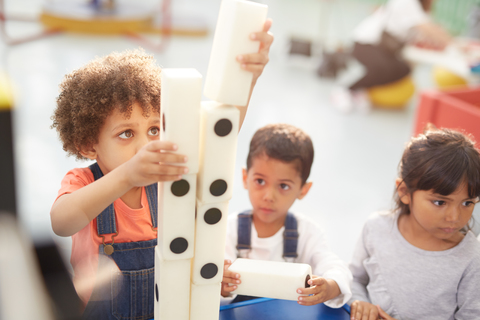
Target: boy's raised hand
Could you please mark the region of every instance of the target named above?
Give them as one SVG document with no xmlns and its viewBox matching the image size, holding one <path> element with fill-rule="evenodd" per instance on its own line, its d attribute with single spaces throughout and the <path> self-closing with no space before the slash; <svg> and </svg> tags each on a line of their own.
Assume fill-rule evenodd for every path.
<svg viewBox="0 0 480 320">
<path fill-rule="evenodd" d="M 229 266 L 233 263 L 229 260 L 224 260 L 224 270 L 221 288 L 221 296 L 226 297 L 237 288 L 236 284 L 240 284 L 241 283 L 239 274 L 229 271 Z M 230 287 L 230 284 L 234 284 L 232 285 Z"/>
<path fill-rule="evenodd" d="M 250 36 L 251 39 L 255 41 L 260 41 L 260 45 L 258 53 L 245 54 L 237 56 L 237 60 L 241 65 L 242 69 L 249 71 L 253 73 L 253 78 L 252 83 L 255 84 L 258 78 L 262 73 L 265 67 L 269 60 L 269 53 L 270 47 L 274 39 L 273 35 L 269 31 L 272 24 L 272 19 L 267 19 L 261 32 L 252 33 Z"/>
<path fill-rule="evenodd" d="M 186 156 L 175 153 L 177 146 L 173 143 L 168 141 L 152 140 L 144 146 L 128 161 L 124 163 L 129 184 L 133 187 L 137 187 L 146 186 L 159 181 L 171 181 L 180 180 L 182 175 L 188 173 L 188 168 L 180 165 L 188 160 Z"/>
<path fill-rule="evenodd" d="M 302 294 L 306 294 L 309 296 L 301 296 L 297 299 L 299 304 L 308 306 L 318 304 L 334 298 L 338 296 L 341 292 L 336 282 L 331 279 L 327 279 L 313 275 L 311 279 L 307 283 L 312 287 L 306 288 L 301 288 L 297 289 L 297 293 Z"/>
<path fill-rule="evenodd" d="M 375 320 L 379 319 L 379 309 L 374 305 L 365 301 L 355 300 L 351 305 L 351 320 Z"/>
</svg>

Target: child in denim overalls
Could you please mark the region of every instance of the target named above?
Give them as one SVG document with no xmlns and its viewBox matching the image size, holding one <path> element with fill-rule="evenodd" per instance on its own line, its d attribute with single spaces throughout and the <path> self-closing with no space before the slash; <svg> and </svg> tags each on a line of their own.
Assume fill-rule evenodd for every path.
<svg viewBox="0 0 480 320">
<path fill-rule="evenodd" d="M 161 68 L 156 65 L 153 57 L 139 50 L 111 54 L 95 60 L 66 76 L 60 87 L 61 91 L 57 101 L 57 107 L 53 116 L 53 127 L 57 129 L 65 151 L 79 159 L 88 159 L 97 161 L 89 167 L 73 169 L 64 177 L 59 194 L 51 210 L 52 229 L 59 236 L 72 236 L 72 264 L 74 272 L 74 284 L 85 306 L 84 317 L 91 319 L 116 319 L 133 318 L 138 320 L 153 318 L 154 303 L 154 249 L 157 237 L 157 182 L 179 180 L 188 170 L 182 165 L 186 160 L 185 156 L 174 153 L 177 148 L 173 143 L 159 140 L 160 112 L 160 82 Z M 268 61 L 268 54 L 273 37 L 268 31 L 272 23 L 268 19 L 263 31 L 253 34 L 251 38 L 261 42 L 259 53 L 243 55 L 237 59 L 244 69 L 253 73 L 252 89 Z M 113 260 L 116 270 L 107 283 L 100 273 L 105 263 Z M 241 123 L 247 108 L 241 108 Z"/>
<path fill-rule="evenodd" d="M 252 209 L 229 217 L 227 228 L 225 269 L 222 285 L 222 296 L 234 298 L 233 302 L 249 300 L 248 296 L 232 296 L 241 280 L 240 275 L 229 271 L 230 261 L 238 257 L 262 260 L 295 262 L 310 264 L 315 275 L 308 281 L 310 288 L 298 289 L 298 293 L 309 295 L 300 297 L 298 303 L 302 305 L 312 305 L 325 302 L 329 307 L 338 308 L 345 304 L 351 297 L 351 284 L 352 276 L 346 264 L 342 261 L 329 249 L 323 232 L 315 222 L 303 214 L 288 212 L 296 199 L 305 197 L 313 183 L 307 181 L 313 160 L 313 145 L 309 136 L 300 129 L 286 124 L 272 124 L 259 129 L 252 138 L 247 159 L 247 168 L 243 170 L 243 183 L 249 194 Z"/>
</svg>

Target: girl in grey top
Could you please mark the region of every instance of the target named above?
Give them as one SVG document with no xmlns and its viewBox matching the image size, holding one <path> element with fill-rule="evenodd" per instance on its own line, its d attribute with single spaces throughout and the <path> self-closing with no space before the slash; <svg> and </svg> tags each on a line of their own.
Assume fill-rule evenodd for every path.
<svg viewBox="0 0 480 320">
<path fill-rule="evenodd" d="M 365 224 L 361 238 L 357 245 L 350 267 L 353 277 L 351 308 L 351 319 L 361 320 L 394 319 L 480 319 L 480 244 L 469 229 L 473 209 L 480 197 L 480 155 L 472 140 L 461 133 L 446 129 L 440 130 L 433 128 L 411 140 L 404 152 L 399 167 L 399 177 L 396 182 L 396 209 L 389 213 L 374 214 Z"/>
</svg>

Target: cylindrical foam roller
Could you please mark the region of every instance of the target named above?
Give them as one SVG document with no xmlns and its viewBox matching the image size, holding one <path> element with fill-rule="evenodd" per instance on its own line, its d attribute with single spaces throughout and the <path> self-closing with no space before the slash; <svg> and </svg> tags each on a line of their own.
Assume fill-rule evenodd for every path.
<svg viewBox="0 0 480 320">
<path fill-rule="evenodd" d="M 238 286 L 234 293 L 238 294 L 279 299 L 292 300 L 297 300 L 300 295 L 295 291 L 299 288 L 305 288 L 309 286 L 307 282 L 311 277 L 312 272 L 310 265 L 306 264 L 255 260 L 238 258 L 229 268 L 230 271 L 240 274 L 240 278 L 241 282 Z"/>
</svg>

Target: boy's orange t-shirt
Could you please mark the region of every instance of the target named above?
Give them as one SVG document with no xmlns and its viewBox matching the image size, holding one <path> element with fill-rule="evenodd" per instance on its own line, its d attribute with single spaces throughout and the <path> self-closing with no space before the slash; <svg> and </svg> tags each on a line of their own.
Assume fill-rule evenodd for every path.
<svg viewBox="0 0 480 320">
<path fill-rule="evenodd" d="M 74 273 L 73 281 L 79 295 L 85 306 L 89 300 L 93 290 L 95 277 L 97 273 L 99 251 L 99 247 L 102 243 L 102 238 L 98 236 L 97 229 L 96 218 L 85 227 L 77 233 L 72 236 L 72 244 L 71 263 Z M 118 234 L 114 239 L 115 243 L 145 241 L 157 238 L 157 232 L 152 229 L 152 224 L 147 197 L 145 192 L 145 188 L 142 188 L 141 202 L 142 208 L 138 209 L 132 209 L 125 204 L 121 199 L 117 199 L 114 203 L 115 215 Z M 93 174 L 89 168 L 77 168 L 68 172 L 61 182 L 61 188 L 58 194 L 57 199 L 64 194 L 71 193 L 95 181 L 94 180 Z M 115 234 L 107 234 L 105 237 L 105 243 L 111 243 L 111 236 Z"/>
</svg>

